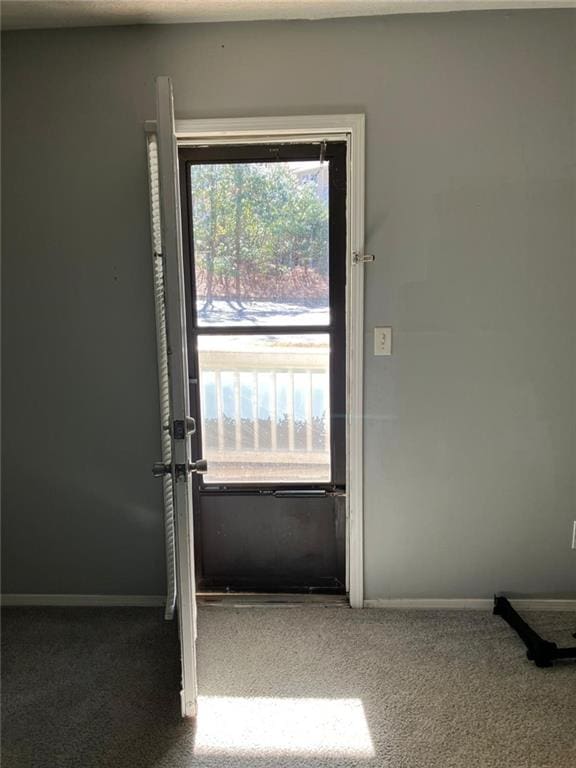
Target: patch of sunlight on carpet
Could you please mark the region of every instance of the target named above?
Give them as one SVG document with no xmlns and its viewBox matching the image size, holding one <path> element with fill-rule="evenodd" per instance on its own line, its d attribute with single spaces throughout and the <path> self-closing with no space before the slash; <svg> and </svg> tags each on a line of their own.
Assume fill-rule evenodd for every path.
<svg viewBox="0 0 576 768">
<path fill-rule="evenodd" d="M 248 755 L 305 755 L 309 756 L 370 758 L 375 754 L 361 699 L 215 697 L 199 696 L 195 750 L 196 755 L 231 753 Z"/>
</svg>

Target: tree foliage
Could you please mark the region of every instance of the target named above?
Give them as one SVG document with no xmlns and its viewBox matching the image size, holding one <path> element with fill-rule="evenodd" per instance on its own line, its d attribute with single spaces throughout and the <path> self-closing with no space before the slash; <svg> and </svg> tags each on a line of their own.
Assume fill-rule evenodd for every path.
<svg viewBox="0 0 576 768">
<path fill-rule="evenodd" d="M 192 166 L 193 233 L 198 295 L 209 305 L 218 297 L 241 304 L 242 299 L 291 299 L 313 298 L 325 294 L 328 276 L 328 206 L 319 193 L 315 179 L 297 172 L 289 163 L 234 163 Z"/>
</svg>

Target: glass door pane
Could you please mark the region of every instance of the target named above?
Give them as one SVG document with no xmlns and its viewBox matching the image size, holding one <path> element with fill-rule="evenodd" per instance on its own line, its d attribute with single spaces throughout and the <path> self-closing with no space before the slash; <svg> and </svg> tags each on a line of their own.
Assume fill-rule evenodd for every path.
<svg viewBox="0 0 576 768">
<path fill-rule="evenodd" d="M 209 470 L 203 482 L 219 484 L 234 483 L 255 484 L 278 483 L 329 483 L 331 479 L 330 434 L 330 385 L 329 376 L 330 338 L 328 333 L 260 335 L 199 334 L 198 350 L 201 420 L 204 456 L 208 461 Z"/>
<path fill-rule="evenodd" d="M 326 326 L 330 324 L 329 295 L 329 163 L 318 160 L 197 164 L 189 166 L 191 187 L 195 285 L 196 326 Z"/>
</svg>

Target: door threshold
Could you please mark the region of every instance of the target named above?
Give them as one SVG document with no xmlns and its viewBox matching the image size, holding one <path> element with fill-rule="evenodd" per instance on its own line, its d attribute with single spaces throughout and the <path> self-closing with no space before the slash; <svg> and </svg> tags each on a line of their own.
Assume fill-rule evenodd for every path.
<svg viewBox="0 0 576 768">
<path fill-rule="evenodd" d="M 204 606 L 231 608 L 272 608 L 277 607 L 284 608 L 309 606 L 324 607 L 338 607 L 349 608 L 349 601 L 347 595 L 332 595 L 288 593 L 284 594 L 270 593 L 242 593 L 198 592 L 196 596 L 198 603 Z"/>
</svg>

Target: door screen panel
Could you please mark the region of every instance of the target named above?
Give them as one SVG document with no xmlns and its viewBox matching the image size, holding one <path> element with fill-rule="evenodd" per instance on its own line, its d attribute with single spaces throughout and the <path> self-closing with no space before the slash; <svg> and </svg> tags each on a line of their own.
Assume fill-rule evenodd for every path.
<svg viewBox="0 0 576 768">
<path fill-rule="evenodd" d="M 235 335 L 197 335 L 201 421 L 204 453 L 209 469 L 204 478 L 205 483 L 328 483 L 331 479 L 330 426 L 330 336 L 325 334 Z"/>
<path fill-rule="evenodd" d="M 194 230 L 195 312 L 198 327 L 247 326 L 327 326 L 330 322 L 329 281 L 329 163 L 316 160 L 301 160 L 292 162 L 226 163 L 199 164 L 189 166 Z"/>
</svg>

